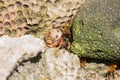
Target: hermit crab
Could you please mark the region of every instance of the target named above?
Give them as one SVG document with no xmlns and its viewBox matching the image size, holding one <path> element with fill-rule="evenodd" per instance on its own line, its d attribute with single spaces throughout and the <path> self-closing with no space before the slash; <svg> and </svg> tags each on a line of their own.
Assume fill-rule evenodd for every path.
<svg viewBox="0 0 120 80">
<path fill-rule="evenodd" d="M 66 22 L 64 26 L 63 25 L 61 26 L 62 25 L 55 27 L 53 27 L 53 29 L 48 30 L 45 34 L 44 38 L 46 43 L 48 47 L 54 47 L 63 48 L 61 47 L 70 45 L 70 43 L 68 39 L 69 38 L 65 38 L 68 37 L 70 35 L 70 31 L 71 23 L 73 17 L 69 17 L 71 18 Z"/>
<path fill-rule="evenodd" d="M 49 29 L 45 35 L 45 40 L 47 44 L 48 47 L 54 47 L 59 46 L 57 47 L 61 48 L 63 44 L 63 40 L 62 33 L 60 29 L 50 29 L 50 31 Z"/>
</svg>

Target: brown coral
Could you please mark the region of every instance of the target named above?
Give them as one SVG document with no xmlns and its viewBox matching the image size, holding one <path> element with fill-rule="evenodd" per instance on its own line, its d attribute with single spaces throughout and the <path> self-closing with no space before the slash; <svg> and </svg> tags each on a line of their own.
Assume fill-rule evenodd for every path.
<svg viewBox="0 0 120 80">
<path fill-rule="evenodd" d="M 1 11 L 0 16 L 0 35 L 7 34 L 8 35 L 15 36 L 13 35 L 19 36 L 24 34 L 26 30 L 25 29 L 27 21 L 25 17 L 26 17 L 27 14 L 23 11 L 23 10 L 27 9 L 22 5 L 22 3 L 18 1 L 14 2 L 15 1 L 11 2 L 11 5 L 10 2 L 9 4 L 10 0 L 6 1 L 8 0 L 5 1 L 1 1 L 0 4 L 1 2 L 0 9 L 0 13 Z"/>
<path fill-rule="evenodd" d="M 64 23 L 70 18 L 68 17 L 74 16 L 76 12 L 80 6 L 85 0 L 75 0 L 73 3 L 72 0 L 66 0 L 68 1 L 60 0 L 0 0 L 0 35 L 4 35 L 5 34 L 11 36 L 20 36 L 26 34 L 33 34 L 40 36 L 38 35 L 43 34 L 47 31 L 46 30 L 53 28 L 51 27 L 56 27 L 60 25 L 64 25 Z"/>
</svg>

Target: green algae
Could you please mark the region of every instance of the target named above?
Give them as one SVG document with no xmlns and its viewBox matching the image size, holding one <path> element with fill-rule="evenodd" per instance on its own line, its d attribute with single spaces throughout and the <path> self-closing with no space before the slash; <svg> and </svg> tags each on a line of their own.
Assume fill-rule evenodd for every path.
<svg viewBox="0 0 120 80">
<path fill-rule="evenodd" d="M 87 57 L 101 59 L 112 59 L 117 60 L 115 59 L 120 59 L 120 5 L 118 5 L 120 2 L 120 1 L 116 0 L 108 0 L 104 1 L 104 0 L 99 1 L 93 0 L 88 0 L 79 10 L 73 21 L 72 30 L 73 37 L 73 41 L 71 49 L 73 52 L 79 56 L 83 57 Z"/>
</svg>

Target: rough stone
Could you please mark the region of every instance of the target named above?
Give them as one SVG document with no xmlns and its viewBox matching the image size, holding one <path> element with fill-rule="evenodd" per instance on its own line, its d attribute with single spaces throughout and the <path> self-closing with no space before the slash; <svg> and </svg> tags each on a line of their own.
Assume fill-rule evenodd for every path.
<svg viewBox="0 0 120 80">
<path fill-rule="evenodd" d="M 36 38 L 30 35 L 26 35 L 21 37 L 16 38 L 12 38 L 8 36 L 4 35 L 5 36 L 0 37 L 0 79 L 2 80 L 6 80 L 6 79 L 10 74 L 17 64 L 17 63 L 22 61 L 25 60 L 30 59 L 28 58 L 35 57 L 39 52 L 43 52 L 45 48 L 45 44 L 44 41 L 38 38 Z"/>
<path fill-rule="evenodd" d="M 72 48 L 71 48 L 73 52 L 82 57 L 87 57 L 92 58 L 103 59 L 116 60 L 120 60 L 120 25 L 120 1 L 118 0 L 87 0 L 84 5 L 80 8 L 75 18 L 74 18 L 72 31 L 73 33 L 73 39 Z"/>
</svg>

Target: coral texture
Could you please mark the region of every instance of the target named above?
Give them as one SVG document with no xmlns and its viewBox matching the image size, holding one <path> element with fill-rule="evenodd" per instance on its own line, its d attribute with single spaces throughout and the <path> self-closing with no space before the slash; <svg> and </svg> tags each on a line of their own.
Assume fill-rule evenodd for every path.
<svg viewBox="0 0 120 80">
<path fill-rule="evenodd" d="M 48 74 L 51 80 L 76 80 L 77 78 L 77 74 L 78 70 L 80 67 L 79 62 L 80 64 L 79 59 L 77 56 L 78 55 L 75 55 L 66 51 L 67 50 L 52 49 L 50 49 L 46 51 L 45 56 L 45 60 L 47 61 L 45 61 L 47 68 Z"/>
<path fill-rule="evenodd" d="M 63 24 L 68 20 L 70 16 L 74 16 L 76 12 L 80 6 L 80 5 L 84 3 L 85 0 L 73 0 L 75 1 L 69 0 L 66 1 L 62 0 L 0 0 L 0 35 L 6 34 L 12 36 L 20 36 L 26 34 L 30 34 L 39 35 L 44 33 L 48 28 L 52 28 L 53 26 L 57 27 L 58 25 Z"/>
<path fill-rule="evenodd" d="M 45 45 L 44 44 L 43 40 L 39 39 L 34 39 L 34 37 L 28 36 L 18 37 L 26 34 L 31 34 L 39 37 L 43 36 L 40 34 L 44 34 L 48 29 L 62 25 L 66 24 L 65 23 L 70 17 L 75 15 L 77 11 L 81 4 L 83 4 L 85 0 L 62 0 L 0 0 L 0 36 L 2 36 L 0 39 L 0 78 L 1 80 L 5 80 L 10 73 L 16 65 L 17 63 L 23 61 L 21 60 L 27 59 L 31 57 L 34 57 L 38 52 L 43 50 Z M 2 35 L 8 35 L 13 37 L 17 37 L 16 36 L 19 38 L 11 38 L 7 36 L 4 36 Z M 19 77 L 20 80 L 22 78 L 20 77 Z M 22 79 L 24 80 L 24 78 Z M 18 78 L 17 79 L 18 80 Z"/>
<path fill-rule="evenodd" d="M 35 80 L 76 80 L 81 79 L 77 76 L 79 76 L 78 71 L 80 67 L 79 62 L 80 64 L 79 59 L 76 54 L 75 56 L 73 53 L 69 53 L 69 52 L 63 49 L 61 50 L 57 48 L 46 48 L 45 54 L 44 52 L 42 55 L 42 60 L 41 58 L 40 62 L 33 64 L 31 62 L 31 66 L 37 67 L 33 69 L 33 67 L 30 67 L 30 63 L 29 62 L 26 64 L 25 65 L 24 63 L 24 68 L 22 68 L 23 66 L 19 67 L 18 70 L 19 73 L 15 72 L 13 75 L 13 76 L 10 77 L 9 80 L 16 80 L 14 79 L 21 80 L 25 80 L 29 79 L 32 80 L 30 79 Z"/>
<path fill-rule="evenodd" d="M 30 35 L 26 35 L 21 37 L 15 38 L 11 38 L 5 35 L 6 36 L 2 36 L 0 39 L 0 80 L 6 80 L 7 77 L 17 64 L 17 63 L 27 59 L 31 57 L 33 57 L 37 55 L 39 51 L 40 52 L 43 52 L 45 48 L 45 44 L 43 40 L 36 38 Z"/>
<path fill-rule="evenodd" d="M 54 48 L 50 49 L 51 48 L 46 48 L 46 51 L 41 54 L 41 57 L 43 57 L 36 62 L 26 61 L 28 62 L 23 62 L 22 65 L 18 66 L 18 68 L 17 69 L 13 71 L 13 75 L 10 76 L 8 80 L 62 80 L 60 79 L 65 80 L 106 80 L 106 74 L 105 74 L 108 68 L 109 67 L 102 63 L 95 63 L 93 62 L 84 64 L 87 65 L 83 68 L 80 67 L 80 62 L 78 58 L 75 54 L 67 52 L 66 50 L 62 49 L 62 50 Z M 120 70 L 117 70 L 116 73 L 115 78 L 116 76 L 116 80 L 119 80 L 120 78 Z M 35 56 L 35 60 L 39 58 L 40 56 L 39 54 L 36 58 Z M 110 80 L 115 80 L 113 79 L 112 79 L 112 75 Z M 101 62 L 103 62 L 102 60 Z"/>
</svg>

